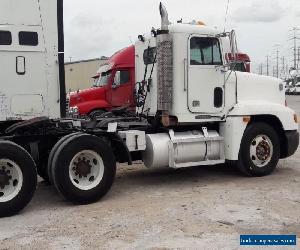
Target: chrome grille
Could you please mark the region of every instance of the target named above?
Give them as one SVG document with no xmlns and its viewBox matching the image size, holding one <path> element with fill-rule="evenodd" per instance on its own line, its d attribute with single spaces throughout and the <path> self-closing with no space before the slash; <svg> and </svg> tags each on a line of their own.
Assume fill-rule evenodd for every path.
<svg viewBox="0 0 300 250">
<path fill-rule="evenodd" d="M 66 114 L 68 115 L 69 114 L 70 104 L 70 98 L 68 95 L 66 98 Z"/>
</svg>

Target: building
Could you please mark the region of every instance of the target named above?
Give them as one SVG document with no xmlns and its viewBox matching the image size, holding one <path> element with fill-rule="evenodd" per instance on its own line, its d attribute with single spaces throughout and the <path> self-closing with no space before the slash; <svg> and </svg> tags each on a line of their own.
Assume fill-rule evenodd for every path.
<svg viewBox="0 0 300 250">
<path fill-rule="evenodd" d="M 96 73 L 99 68 L 99 66 L 107 62 L 108 58 L 106 57 L 100 57 L 102 58 L 97 58 L 93 59 L 85 60 L 70 62 L 65 63 L 65 74 L 66 90 L 67 92 L 80 90 L 89 88 L 93 85 L 93 81 L 92 77 L 96 75 Z"/>
</svg>

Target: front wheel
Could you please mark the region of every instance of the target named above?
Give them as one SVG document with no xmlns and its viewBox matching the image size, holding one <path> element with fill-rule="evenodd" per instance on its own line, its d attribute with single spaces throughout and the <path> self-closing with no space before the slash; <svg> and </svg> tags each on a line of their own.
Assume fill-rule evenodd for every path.
<svg viewBox="0 0 300 250">
<path fill-rule="evenodd" d="M 101 198 L 110 190 L 114 180 L 116 172 L 116 161 L 112 150 L 106 141 L 95 136 L 84 134 L 71 137 L 64 142 L 56 152 L 53 159 L 52 174 L 55 186 L 57 189 L 66 199 L 75 203 L 86 204 L 98 201 Z"/>
<path fill-rule="evenodd" d="M 251 176 L 263 176 L 271 174 L 275 169 L 279 160 L 280 152 L 280 145 L 278 136 L 275 130 L 269 125 L 261 122 L 257 122 L 249 125 L 246 129 L 242 140 L 239 154 L 239 158 L 237 164 L 239 170 L 246 175 Z"/>
</svg>

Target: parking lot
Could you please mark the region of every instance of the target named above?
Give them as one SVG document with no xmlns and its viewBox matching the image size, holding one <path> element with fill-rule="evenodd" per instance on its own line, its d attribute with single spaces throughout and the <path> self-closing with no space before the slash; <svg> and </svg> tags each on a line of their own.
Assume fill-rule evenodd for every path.
<svg viewBox="0 0 300 250">
<path fill-rule="evenodd" d="M 0 249 L 146 249 L 239 249 L 239 234 L 297 234 L 300 238 L 300 150 L 293 156 L 280 162 L 278 168 L 271 176 L 260 178 L 249 178 L 241 176 L 234 170 L 227 166 L 217 166 L 197 167 L 175 170 L 170 169 L 148 170 L 140 164 L 119 167 L 116 180 L 112 189 L 99 203 L 83 206 L 75 206 L 67 202 L 57 194 L 54 188 L 40 181 L 33 201 L 19 215 L 9 218 L 0 219 Z M 288 105 L 297 111 L 300 117 L 300 96 L 288 96 Z"/>
</svg>

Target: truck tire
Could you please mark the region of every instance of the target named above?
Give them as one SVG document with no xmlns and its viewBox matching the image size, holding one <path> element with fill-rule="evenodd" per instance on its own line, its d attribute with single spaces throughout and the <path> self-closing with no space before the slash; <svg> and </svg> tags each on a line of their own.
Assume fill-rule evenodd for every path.
<svg viewBox="0 0 300 250">
<path fill-rule="evenodd" d="M 50 153 L 48 158 L 47 171 L 47 175 L 49 182 L 49 183 L 53 185 L 52 171 L 52 167 L 54 155 L 62 143 L 66 141 L 68 139 L 76 135 L 81 134 L 83 133 L 79 132 L 74 132 L 76 133 L 69 134 L 63 137 L 55 144 Z M 46 179 L 44 178 L 40 175 L 44 180 Z"/>
<path fill-rule="evenodd" d="M 95 119 L 99 116 L 100 116 L 108 111 L 102 110 L 95 110 L 93 111 L 88 115 L 91 119 Z"/>
<path fill-rule="evenodd" d="M 237 164 L 238 169 L 244 174 L 248 176 L 263 176 L 271 174 L 275 169 L 279 160 L 280 154 L 280 144 L 278 136 L 275 130 L 269 125 L 261 122 L 256 122 L 258 123 L 253 123 L 248 126 L 245 131 L 242 140 L 239 154 L 239 158 Z"/>
<path fill-rule="evenodd" d="M 86 204 L 95 202 L 101 199 L 110 189 L 114 180 L 116 172 L 116 161 L 112 150 L 106 141 L 95 136 L 85 134 L 81 134 L 67 139 L 60 147 L 55 154 L 52 167 L 52 174 L 55 187 L 66 199 L 74 203 L 81 204 Z"/>
<path fill-rule="evenodd" d="M 37 181 L 37 175 L 35 163 L 29 153 L 23 148 L 16 144 L 12 142 L 6 141 L 0 141 L 0 217 L 4 217 L 11 216 L 17 213 L 25 207 L 31 200 L 33 196 L 36 189 Z"/>
</svg>

